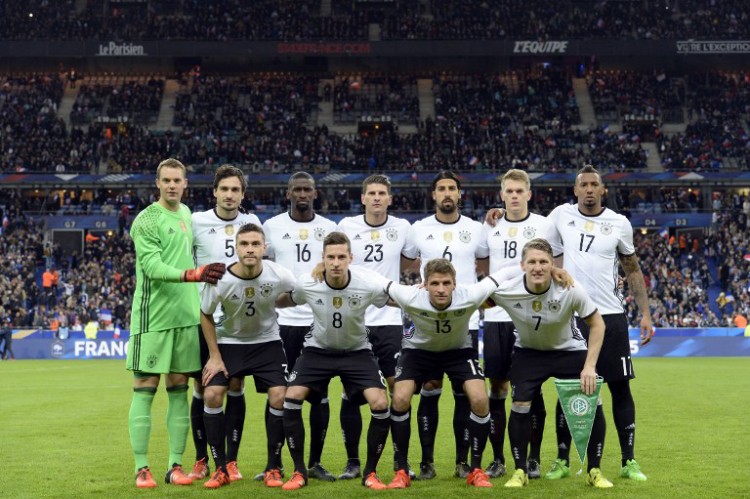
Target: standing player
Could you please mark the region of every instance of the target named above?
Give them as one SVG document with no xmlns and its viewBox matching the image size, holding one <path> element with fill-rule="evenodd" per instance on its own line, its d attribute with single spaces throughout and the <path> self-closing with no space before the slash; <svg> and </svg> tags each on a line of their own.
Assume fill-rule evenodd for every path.
<svg viewBox="0 0 750 499">
<path fill-rule="evenodd" d="M 290 176 L 286 196 L 290 203 L 290 211 L 268 219 L 263 226 L 267 245 L 266 256 L 290 270 L 295 277 L 312 271 L 323 251 L 323 241 L 326 235 L 335 230 L 335 223 L 315 213 L 313 203 L 316 197 L 315 181 L 309 173 L 299 172 Z M 313 315 L 309 305 L 278 310 L 280 331 L 287 359 L 289 373 L 293 370 L 297 359 L 301 352 L 306 336 L 310 331 L 313 321 Z M 330 413 L 326 391 L 320 393 L 320 400 L 311 400 L 310 419 L 310 437 L 309 476 L 327 481 L 334 481 L 335 477 L 320 464 Z"/>
<path fill-rule="evenodd" d="M 398 472 L 387 488 L 400 489 L 410 487 L 407 461 L 411 429 L 410 414 L 411 399 L 419 384 L 429 380 L 440 379 L 446 374 L 454 385 L 463 390 L 470 405 L 470 414 L 468 418 L 468 431 L 471 444 L 471 469 L 467 477 L 467 483 L 477 487 L 493 487 L 481 467 L 481 459 L 490 429 L 489 402 L 484 381 L 484 376 L 469 334 L 470 317 L 497 288 L 499 283 L 491 276 L 470 286 L 456 284 L 456 270 L 446 258 L 436 258 L 426 263 L 424 270 L 424 289 L 401 285 L 392 281 L 387 288 L 392 300 L 410 314 L 414 322 L 414 332 L 404 337 L 402 353 L 398 362 L 392 399 L 391 423 L 394 444 L 398 451 Z"/>
<path fill-rule="evenodd" d="M 331 378 L 339 375 L 349 398 L 361 393 L 370 405 L 371 417 L 367 438 L 367 456 L 362 483 L 367 488 L 382 490 L 387 487 L 377 478 L 376 467 L 385 445 L 390 425 L 390 416 L 385 388 L 386 384 L 369 344 L 365 324 L 365 309 L 371 305 L 383 307 L 389 299 L 385 289 L 387 281 L 376 274 L 360 267 L 350 266 L 352 259 L 350 242 L 345 234 L 333 231 L 324 240 L 323 259 L 325 270 L 323 282 L 319 282 L 309 272 L 300 277 L 293 291 L 278 298 L 276 306 L 283 307 L 309 303 L 314 315 L 314 324 L 304 344 L 304 349 L 289 377 L 289 386 L 284 404 L 284 425 L 289 449 L 294 461 L 295 473 L 283 486 L 283 490 L 295 490 L 305 486 L 308 478 L 303 456 L 305 431 L 301 415 L 302 403 L 312 391 L 326 391 Z"/>
<path fill-rule="evenodd" d="M 166 484 L 191 485 L 193 480 L 183 472 L 182 461 L 189 425 L 189 412 L 187 398 L 188 374 L 201 369 L 197 330 L 200 300 L 197 285 L 181 283 L 207 282 L 215 284 L 225 271 L 224 263 L 212 263 L 195 269 L 192 251 L 193 239 L 189 209 L 180 202 L 188 183 L 184 164 L 171 158 L 161 162 L 157 168 L 156 185 L 159 190 L 159 199 L 140 212 L 132 224 L 131 233 L 136 253 L 136 288 L 133 298 L 131 321 L 131 336 L 128 347 L 127 368 L 134 372 L 134 391 L 129 414 L 129 427 L 131 446 L 135 457 L 136 486 L 140 488 L 154 488 L 156 484 L 149 468 L 147 453 L 151 429 L 151 406 L 160 381 L 160 375 L 164 374 L 168 397 L 167 428 L 169 435 L 169 469 L 165 478 Z"/>
<path fill-rule="evenodd" d="M 407 241 L 410 225 L 407 221 L 387 214 L 391 201 L 391 181 L 386 175 L 372 175 L 363 180 L 361 200 L 365 210 L 364 215 L 343 218 L 339 223 L 337 230 L 346 234 L 351 242 L 354 257 L 353 264 L 363 266 L 392 281 L 399 282 L 401 268 L 411 265 L 411 261 L 402 257 L 401 253 Z M 403 321 L 401 311 L 392 307 L 380 308 L 370 305 L 364 317 L 370 343 L 381 370 L 392 391 L 394 373 L 403 335 Z M 347 455 L 347 464 L 339 479 L 352 479 L 360 476 L 359 443 L 362 430 L 362 419 L 359 406 L 365 401 L 353 401 L 343 394 L 340 419 Z"/>
<path fill-rule="evenodd" d="M 477 282 L 477 270 L 486 275 L 488 271 L 488 259 L 487 234 L 482 224 L 460 214 L 461 185 L 456 175 L 450 171 L 442 171 L 434 177 L 432 184 L 432 197 L 435 203 L 436 214 L 418 221 L 412 226 L 408 243 L 402 253 L 408 258 L 421 257 L 422 274 L 428 261 L 435 258 L 444 258 L 453 263 L 456 271 L 456 281 L 460 284 L 470 285 Z M 430 380 L 423 385 L 417 415 L 422 454 L 418 480 L 435 478 L 434 457 L 434 446 L 439 414 L 438 403 L 442 388 L 442 379 Z M 469 448 L 467 425 L 470 413 L 469 403 L 460 386 L 453 389 L 455 401 L 453 424 L 456 447 L 456 463 L 455 476 L 466 478 L 470 471 L 467 459 Z M 475 311 L 469 325 L 474 350 L 477 351 L 477 339 L 480 315 Z"/>
<path fill-rule="evenodd" d="M 504 216 L 496 221 L 494 225 L 486 224 L 490 272 L 494 273 L 504 269 L 510 269 L 518 275 L 522 274 L 521 263 L 521 249 L 527 241 L 540 237 L 548 240 L 555 236 L 555 229 L 546 218 L 529 212 L 528 205 L 531 195 L 529 176 L 524 170 L 511 169 L 502 176 L 500 195 L 505 204 Z M 484 372 L 490 380 L 490 405 L 491 425 L 490 440 L 495 458 L 486 471 L 489 477 L 497 477 L 506 474 L 505 460 L 503 450 L 507 416 L 505 402 L 509 391 L 508 374 L 511 364 L 511 358 L 516 340 L 514 324 L 505 310 L 499 306 L 484 311 Z M 532 427 L 531 448 L 529 453 L 528 472 L 529 478 L 540 478 L 539 464 L 541 444 L 546 415 L 542 391 L 532 405 L 531 415 Z"/>
<path fill-rule="evenodd" d="M 257 391 L 268 393 L 269 408 L 266 417 L 267 443 L 267 465 L 263 476 L 267 487 L 282 487 L 280 468 L 281 464 L 280 454 L 284 439 L 283 418 L 283 403 L 286 390 L 286 360 L 279 333 L 274 300 L 282 293 L 292 290 L 296 280 L 289 270 L 274 262 L 262 260 L 265 249 L 264 233 L 259 225 L 247 224 L 238 229 L 236 237 L 237 261 L 228 267 L 228 271 L 216 286 L 207 286 L 202 293 L 201 321 L 210 356 L 203 370 L 202 380 L 205 386 L 205 427 L 217 470 L 205 484 L 205 488 L 218 488 L 229 483 L 231 479 L 225 448 L 227 426 L 222 408 L 227 389 L 233 384 L 241 387 L 245 376 L 254 375 Z M 215 312 L 220 312 L 218 326 L 214 318 Z"/>
<path fill-rule="evenodd" d="M 199 266 L 212 261 L 223 262 L 228 265 L 237 261 L 235 249 L 235 235 L 240 227 L 249 223 L 261 225 L 257 215 L 239 212 L 247 185 L 245 177 L 240 169 L 230 165 L 222 165 L 216 171 L 213 183 L 213 194 L 216 199 L 216 208 L 192 214 L 192 222 L 195 260 Z M 237 467 L 237 458 L 243 429 L 246 410 L 242 379 L 233 377 L 230 381 L 226 404 L 226 420 L 228 424 L 227 464 L 230 480 L 234 481 L 243 478 Z M 203 388 L 201 382 L 202 372 L 194 373 L 194 389 L 191 407 L 191 420 L 192 434 L 196 452 L 196 461 L 189 476 L 194 479 L 204 479 L 209 473 L 207 449 L 207 438 L 203 415 L 204 411 Z M 202 366 L 209 357 L 206 343 L 201 333 L 200 341 Z M 217 313 L 216 321 L 220 320 Z"/>
<path fill-rule="evenodd" d="M 621 477 L 641 481 L 647 480 L 634 458 L 635 406 L 628 381 L 635 377 L 631 359 L 627 320 L 622 303 L 623 297 L 618 286 L 618 266 L 622 265 L 631 292 L 642 314 L 640 327 L 642 344 L 647 345 L 654 333 L 645 283 L 633 243 L 633 229 L 627 218 L 602 206 L 602 197 L 605 193 L 605 187 L 598 171 L 591 166 L 585 166 L 577 174 L 574 191 L 578 201 L 576 206 L 571 204 L 558 206 L 549 216 L 559 235 L 559 240 L 551 244 L 561 244 L 559 253 L 564 253 L 564 267 L 588 292 L 604 318 L 607 332 L 596 370 L 605 380 L 612 396 L 613 412 L 622 454 Z M 556 419 L 558 435 L 558 457 L 552 470 L 544 478 L 557 479 L 569 476 L 569 452 L 571 437 L 558 403 Z M 583 323 L 579 324 L 585 335 L 589 332 Z"/>
<path fill-rule="evenodd" d="M 565 379 L 580 378 L 582 392 L 592 394 L 596 388 L 596 364 L 601 348 L 604 335 L 604 322 L 595 305 L 582 286 L 565 288 L 552 281 L 553 253 L 550 245 L 545 239 L 532 239 L 523 246 L 521 267 L 524 273 L 503 284 L 503 289 L 493 294 L 492 300 L 507 311 L 516 327 L 517 336 L 510 375 L 513 388 L 513 401 L 508 426 L 516 470 L 505 487 L 522 487 L 528 484 L 527 465 L 527 450 L 531 425 L 530 408 L 544 381 L 553 376 Z M 588 484 L 598 488 L 609 488 L 613 485 L 601 474 L 600 465 L 605 437 L 605 421 L 600 401 L 597 406 L 588 447 Z M 574 312 L 589 325 L 591 333 L 587 343 L 573 321 Z"/>
</svg>

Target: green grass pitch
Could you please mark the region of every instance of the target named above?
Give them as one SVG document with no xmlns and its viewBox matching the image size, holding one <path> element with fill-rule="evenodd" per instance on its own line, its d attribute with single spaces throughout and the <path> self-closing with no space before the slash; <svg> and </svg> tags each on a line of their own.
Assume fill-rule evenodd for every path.
<svg viewBox="0 0 750 499">
<path fill-rule="evenodd" d="M 124 361 L 16 361 L 0 363 L 0 444 L 3 460 L 0 470 L 0 498 L 174 497 L 252 497 L 291 496 L 315 498 L 362 497 L 370 495 L 434 498 L 494 496 L 534 498 L 540 497 L 677 498 L 721 498 L 750 497 L 746 473 L 748 452 L 747 395 L 750 391 L 750 369 L 747 358 L 646 358 L 636 360 L 637 378 L 632 385 L 637 407 L 636 457 L 650 480 L 644 483 L 630 483 L 618 477 L 620 463 L 619 446 L 613 424 L 608 390 L 603 389 L 608 432 L 602 470 L 615 484 L 612 490 L 594 490 L 586 486 L 583 475 L 556 482 L 535 480 L 522 490 L 508 490 L 502 486 L 506 478 L 496 479 L 494 489 L 474 490 L 452 477 L 454 448 L 452 433 L 452 396 L 442 396 L 436 462 L 438 477 L 430 482 L 414 482 L 409 490 L 376 492 L 363 489 L 359 481 L 328 483 L 313 481 L 302 491 L 289 493 L 266 489 L 251 477 L 265 465 L 265 438 L 262 425 L 263 397 L 252 392 L 252 383 L 247 383 L 248 411 L 239 462 L 246 479 L 216 491 L 206 491 L 199 483 L 187 488 L 163 485 L 167 456 L 166 430 L 164 423 L 166 396 L 161 386 L 154 404 L 150 459 L 159 488 L 149 491 L 136 490 L 126 422 L 133 378 L 124 368 Z M 331 384 L 331 421 L 322 463 L 333 472 L 338 474 L 346 463 L 338 419 L 340 384 Z M 555 456 L 554 414 L 555 390 L 549 382 L 545 387 L 548 414 L 542 456 L 544 473 Z M 384 482 L 391 479 L 392 451 L 390 440 L 379 471 Z M 418 435 L 414 430 L 410 449 L 411 463 L 419 463 Z M 184 463 L 189 468 L 195 455 L 192 442 L 189 438 Z M 291 467 L 291 460 L 285 448 L 283 458 L 288 471 Z M 492 456 L 488 445 L 484 463 Z M 361 455 L 365 453 L 363 437 Z"/>
</svg>

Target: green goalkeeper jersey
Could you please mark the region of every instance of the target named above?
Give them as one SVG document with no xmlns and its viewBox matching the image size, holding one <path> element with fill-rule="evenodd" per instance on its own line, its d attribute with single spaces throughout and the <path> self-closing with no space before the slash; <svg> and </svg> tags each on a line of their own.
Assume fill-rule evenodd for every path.
<svg viewBox="0 0 750 499">
<path fill-rule="evenodd" d="M 135 245 L 136 255 L 136 287 L 133 298 L 130 330 L 131 335 L 155 331 L 191 326 L 199 324 L 200 297 L 197 284 L 180 282 L 183 270 L 195 268 L 192 250 L 193 240 L 191 225 L 191 212 L 187 206 L 181 204 L 178 212 L 172 212 L 155 202 L 139 213 L 132 225 L 130 233 Z"/>
</svg>

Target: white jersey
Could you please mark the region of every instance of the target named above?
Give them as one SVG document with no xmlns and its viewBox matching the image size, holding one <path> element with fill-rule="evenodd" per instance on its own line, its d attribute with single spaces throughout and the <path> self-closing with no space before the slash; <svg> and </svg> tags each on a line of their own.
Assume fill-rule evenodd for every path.
<svg viewBox="0 0 750 499">
<path fill-rule="evenodd" d="M 498 287 L 498 283 L 492 278 L 488 277 L 479 282 L 469 286 L 458 284 L 453 292 L 451 303 L 447 308 L 440 310 L 434 307 L 429 300 L 429 293 L 426 289 L 402 285 L 392 281 L 388 287 L 388 292 L 393 301 L 411 316 L 415 327 L 404 335 L 401 348 L 412 348 L 437 352 L 473 347 L 469 332 L 471 316 Z"/>
<path fill-rule="evenodd" d="M 505 216 L 496 222 L 495 228 L 485 223 L 485 229 L 487 233 L 487 241 L 489 249 L 489 269 L 491 274 L 504 269 L 512 269 L 515 275 L 521 275 L 523 271 L 520 265 L 523 246 L 531 239 L 542 238 L 548 241 L 557 237 L 555 228 L 547 218 L 530 212 L 527 217 L 518 221 L 509 221 Z M 484 311 L 484 322 L 507 322 L 511 321 L 510 317 L 502 307 L 494 307 Z"/>
<path fill-rule="evenodd" d="M 266 257 L 275 261 L 291 271 L 295 278 L 309 272 L 322 260 L 323 248 L 323 240 L 328 233 L 335 231 L 336 226 L 333 221 L 316 214 L 310 222 L 302 222 L 293 220 L 288 212 L 268 219 L 263 226 L 266 238 Z M 278 309 L 278 321 L 280 325 L 309 327 L 313 321 L 313 315 L 309 306 L 299 306 L 298 307 Z"/>
<path fill-rule="evenodd" d="M 388 215 L 384 224 L 376 226 L 369 225 L 365 220 L 364 214 L 359 216 L 343 218 L 337 226 L 337 230 L 346 234 L 351 242 L 353 258 L 353 264 L 358 265 L 373 271 L 389 280 L 400 282 L 400 266 L 402 250 L 406 244 L 411 226 L 408 221 Z M 368 326 L 403 325 L 401 310 L 393 307 L 378 308 L 371 305 L 366 311 L 365 322 Z"/>
<path fill-rule="evenodd" d="M 624 313 L 623 296 L 618 286 L 619 254 L 630 255 L 635 254 L 632 225 L 627 218 L 606 208 L 598 216 L 586 216 L 579 212 L 577 204 L 560 205 L 552 211 L 548 217 L 555 227 L 558 236 L 555 241 L 551 241 L 555 254 L 564 253 L 564 269 L 587 290 L 602 315 Z"/>
<path fill-rule="evenodd" d="M 337 351 L 351 351 L 371 348 L 367 335 L 365 323 L 365 312 L 368 306 L 373 305 L 381 308 L 388 302 L 388 295 L 385 290 L 389 281 L 376 274 L 361 267 L 351 266 L 349 270 L 349 281 L 345 288 L 339 289 L 332 288 L 325 282 L 318 282 L 308 273 L 299 278 L 293 291 L 290 296 L 296 304 L 309 304 L 314 316 L 313 327 L 306 337 L 304 346 Z"/>
<path fill-rule="evenodd" d="M 224 219 L 219 216 L 215 209 L 192 213 L 191 220 L 193 235 L 193 249 L 195 262 L 197 266 L 218 262 L 225 263 L 227 266 L 237 261 L 236 248 L 236 233 L 241 226 L 251 223 L 261 226 L 261 222 L 256 215 L 252 214 L 239 212 L 234 219 Z M 200 293 L 206 286 L 205 282 L 198 283 Z M 215 313 L 214 320 L 218 323 L 220 316 Z"/>
<path fill-rule="evenodd" d="M 220 319 L 216 324 L 217 343 L 222 344 L 256 344 L 280 339 L 275 306 L 275 300 L 281 293 L 291 291 L 295 284 L 296 280 L 290 271 L 275 262 L 265 261 L 261 273 L 253 279 L 242 279 L 231 271 L 236 265 L 231 266 L 215 286 L 206 286 L 202 293 L 201 310 L 206 315 L 219 315 Z"/>
<path fill-rule="evenodd" d="M 445 258 L 451 261 L 456 271 L 456 280 L 457 284 L 471 285 L 477 282 L 475 260 L 489 257 L 486 232 L 482 224 L 462 215 L 453 223 L 444 223 L 439 221 L 435 214 L 414 223 L 411 229 L 409 241 L 404 250 L 404 256 L 414 259 L 421 256 L 421 265 L 420 272 L 424 278 L 424 268 L 429 260 L 436 258 Z M 470 324 L 470 329 L 479 329 L 479 315 L 476 311 L 472 316 Z"/>
<path fill-rule="evenodd" d="M 555 350 L 566 351 L 587 350 L 587 344 L 574 319 L 574 313 L 585 318 L 596 312 L 597 308 L 583 287 L 577 284 L 573 287 L 566 289 L 556 283 L 552 280 L 550 288 L 545 293 L 535 294 L 526 289 L 524 273 L 504 282 L 492 296 L 496 304 L 503 307 L 510 315 L 516 331 L 516 347 L 548 351 Z"/>
</svg>

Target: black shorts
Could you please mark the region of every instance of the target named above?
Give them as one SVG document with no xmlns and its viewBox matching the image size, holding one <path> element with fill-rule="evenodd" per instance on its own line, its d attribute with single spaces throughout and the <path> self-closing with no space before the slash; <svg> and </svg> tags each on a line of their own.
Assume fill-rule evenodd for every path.
<svg viewBox="0 0 750 499">
<path fill-rule="evenodd" d="M 205 338 L 203 334 L 202 326 L 198 325 L 199 344 L 200 352 L 200 365 L 204 367 L 209 357 L 209 352 Z M 195 379 L 198 383 L 202 383 L 202 370 L 191 373 L 191 377 Z"/>
<path fill-rule="evenodd" d="M 329 382 L 333 377 L 340 376 L 346 395 L 351 398 L 368 388 L 376 388 L 385 389 L 387 385 L 372 351 L 368 349 L 340 352 L 311 347 L 305 347 L 297 361 L 294 370 L 290 371 L 288 382 L 289 386 L 305 386 L 318 393 L 326 393 Z"/>
<path fill-rule="evenodd" d="M 602 347 L 597 364 L 597 374 L 603 377 L 604 381 L 615 381 L 635 378 L 631 355 L 628 325 L 625 314 L 609 314 L 603 316 L 606 328 Z M 585 322 L 578 317 L 577 322 L 579 328 L 588 342 L 589 328 Z"/>
<path fill-rule="evenodd" d="M 376 358 L 381 371 L 386 378 L 394 376 L 398 357 L 401 350 L 401 344 L 403 337 L 403 326 L 397 325 L 388 325 L 386 326 L 368 326 L 368 338 L 371 343 L 373 352 Z"/>
<path fill-rule="evenodd" d="M 253 375 L 257 393 L 266 393 L 270 387 L 279 386 L 286 386 L 286 359 L 281 341 L 271 341 L 255 344 L 219 344 L 219 349 L 226 368 L 229 374 L 228 378 L 221 372 L 214 376 L 207 386 L 229 386 L 229 377 L 241 378 Z"/>
<path fill-rule="evenodd" d="M 435 352 L 419 349 L 408 348 L 403 349 L 399 358 L 395 376 L 395 381 L 414 380 L 418 385 L 431 380 L 442 380 L 444 375 L 447 374 L 454 387 L 462 386 L 464 381 L 474 379 L 484 380 L 484 373 L 477 358 L 476 351 L 471 348 L 467 348 Z"/>
<path fill-rule="evenodd" d="M 546 351 L 523 348 L 514 348 L 512 366 L 509 374 L 512 390 L 512 400 L 517 401 L 532 401 L 540 391 L 544 382 L 551 377 L 563 379 L 580 379 L 580 374 L 584 366 L 587 354 L 587 350 L 573 351 L 562 351 L 558 350 Z"/>
<path fill-rule="evenodd" d="M 296 362 L 302 351 L 306 335 L 310 332 L 312 326 L 298 326 L 280 325 L 280 335 L 283 345 L 288 365 L 288 371 L 291 372 L 295 366 Z"/>
<path fill-rule="evenodd" d="M 486 376 L 491 379 L 498 380 L 507 380 L 510 372 L 513 350 L 516 339 L 514 323 L 508 321 L 503 322 L 484 322 L 484 329 L 483 337 L 484 345 L 484 367 Z"/>
<path fill-rule="evenodd" d="M 475 358 L 477 359 L 479 358 L 478 341 L 478 329 L 471 329 L 469 330 L 469 334 L 471 337 L 471 344 L 473 349 L 475 353 Z"/>
</svg>

